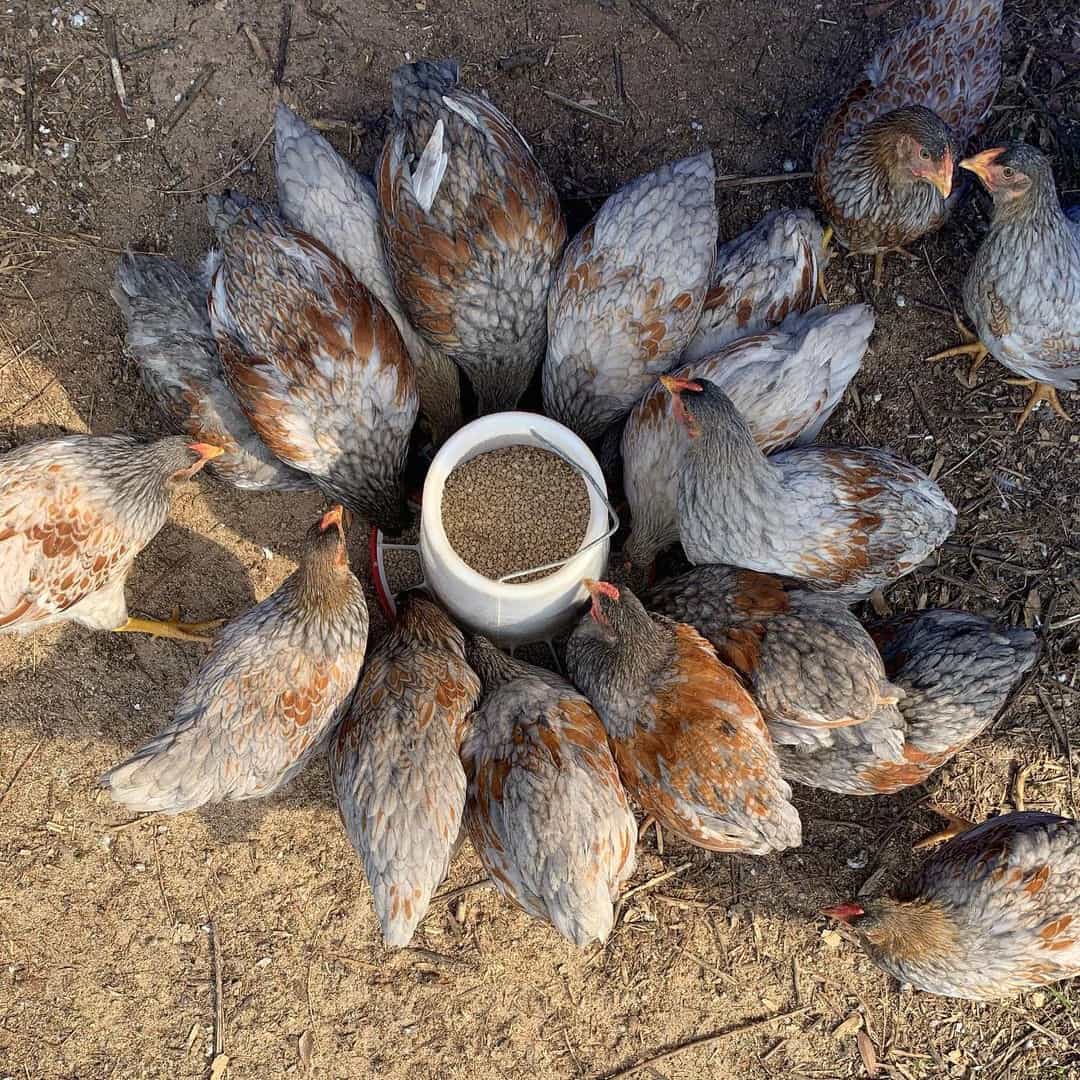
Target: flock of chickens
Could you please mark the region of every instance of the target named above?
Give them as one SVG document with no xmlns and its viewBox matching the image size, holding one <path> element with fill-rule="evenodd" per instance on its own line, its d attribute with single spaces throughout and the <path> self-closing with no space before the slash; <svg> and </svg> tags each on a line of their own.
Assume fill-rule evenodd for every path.
<svg viewBox="0 0 1080 1080">
<path fill-rule="evenodd" d="M 19 447 L 0 458 L 0 630 L 27 632 L 58 621 L 200 641 L 214 626 L 128 617 L 123 582 L 136 556 L 165 523 L 172 487 L 206 467 L 220 480 L 244 489 L 322 489 L 336 504 L 310 529 L 298 569 L 272 595 L 219 630 L 166 729 L 101 779 L 116 800 L 134 810 L 175 812 L 276 791 L 325 747 L 343 823 L 363 863 L 387 944 L 408 944 L 466 831 L 497 888 L 579 946 L 608 937 L 620 888 L 633 871 L 638 833 L 631 800 L 662 827 L 706 850 L 762 855 L 801 844 L 789 780 L 850 795 L 889 793 L 920 783 L 985 729 L 1038 656 L 1035 635 L 959 611 L 923 611 L 863 626 L 848 606 L 916 568 L 954 527 L 955 511 L 931 478 L 882 450 L 810 446 L 858 369 L 875 321 L 866 306 L 815 307 L 828 240 L 880 257 L 943 224 L 953 201 L 954 160 L 983 119 L 1000 81 L 1001 0 L 928 0 L 925 16 L 886 44 L 825 128 L 814 161 L 825 232 L 809 211 L 774 212 L 743 236 L 718 245 L 713 160 L 708 152 L 662 167 L 617 191 L 569 244 L 557 195 L 512 123 L 487 99 L 461 88 L 452 61 L 413 63 L 393 74 L 393 121 L 372 185 L 283 104 L 276 113 L 277 208 L 227 193 L 208 202 L 217 242 L 198 273 L 159 256 L 125 255 L 113 288 L 144 383 L 179 435 L 148 442 L 125 435 L 63 437 Z M 464 422 L 459 374 L 465 373 L 481 412 L 515 407 L 540 364 L 544 409 L 620 462 L 631 527 L 614 577 L 645 581 L 660 551 L 680 542 L 692 568 L 637 594 L 617 581 L 585 581 L 592 602 L 565 644 L 565 676 L 526 664 L 455 625 L 434 598 L 419 589 L 399 597 L 396 622 L 370 650 L 365 592 L 349 564 L 344 537 L 350 513 L 392 533 L 406 522 L 401 472 L 419 427 L 436 446 Z M 930 992 L 986 1000 L 1080 973 L 1080 823 L 1042 813 L 999 816 L 954 838 L 892 897 L 833 907 L 881 967 Z M 1034 148 L 1010 145 L 961 160 L 994 197 L 994 216 L 964 291 L 979 340 L 949 352 L 991 353 L 1051 401 L 1080 374 L 1080 231 L 1061 211 L 1048 161 Z"/>
</svg>

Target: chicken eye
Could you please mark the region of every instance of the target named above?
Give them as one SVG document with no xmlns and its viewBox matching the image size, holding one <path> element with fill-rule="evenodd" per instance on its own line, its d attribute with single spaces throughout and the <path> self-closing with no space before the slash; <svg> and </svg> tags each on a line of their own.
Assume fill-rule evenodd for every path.
<svg viewBox="0 0 1080 1080">
<path fill-rule="evenodd" d="M 919 156 L 923 160 L 930 160 L 931 155 L 929 151 L 925 148 L 921 148 Z"/>
<path fill-rule="evenodd" d="M 1002 174 L 1003 178 L 1007 179 L 1011 179 L 1015 174 L 1015 170 L 1011 167 L 1007 166 L 1002 169 Z"/>
</svg>

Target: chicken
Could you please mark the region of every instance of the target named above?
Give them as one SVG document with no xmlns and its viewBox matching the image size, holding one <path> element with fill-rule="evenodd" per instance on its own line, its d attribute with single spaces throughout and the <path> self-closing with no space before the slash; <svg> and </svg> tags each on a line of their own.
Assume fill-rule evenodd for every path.
<svg viewBox="0 0 1080 1080">
<path fill-rule="evenodd" d="M 291 228 L 260 207 L 227 197 L 209 200 L 220 247 L 207 260 L 211 275 L 210 318 L 228 383 L 262 441 L 285 463 L 309 474 L 324 491 L 387 532 L 398 532 L 406 521 L 401 474 L 418 405 L 414 371 L 398 331 L 388 313 L 344 265 L 314 238 Z"/>
<path fill-rule="evenodd" d="M 544 411 L 588 440 L 600 436 L 608 426 L 625 415 L 661 372 L 668 369 L 687 345 L 698 323 L 714 264 L 717 221 L 714 160 L 708 151 L 662 167 L 627 184 L 607 199 L 592 221 L 568 244 L 553 285 L 548 306 L 549 343 L 543 371 Z"/>
<path fill-rule="evenodd" d="M 875 285 L 880 285 L 884 253 L 900 249 L 941 226 L 950 207 L 955 157 L 982 125 L 999 87 L 1001 75 L 1002 0 L 923 0 L 921 17 L 887 41 L 872 58 L 864 74 L 824 126 L 814 152 L 815 189 L 830 224 L 825 237 L 826 247 L 832 235 L 854 254 L 875 254 Z"/>
<path fill-rule="evenodd" d="M 181 694 L 172 722 L 126 761 L 107 772 L 100 781 L 115 801 L 134 811 L 181 813 L 209 803 L 267 796 L 290 781 L 322 746 L 355 686 L 364 658 L 368 629 L 368 615 L 362 587 L 349 567 L 340 506 L 335 506 L 309 531 L 299 568 L 270 596 L 231 622 L 220 632 L 210 653 Z"/>
<path fill-rule="evenodd" d="M 453 361 L 425 341 L 409 323 L 394 291 L 383 248 L 377 197 L 373 182 L 346 162 L 326 139 L 309 126 L 284 104 L 279 102 L 275 115 L 275 166 L 279 210 L 290 225 L 314 237 L 345 264 L 391 315 L 404 341 L 415 370 L 420 401 L 420 411 L 437 447 L 463 423 L 458 370 Z"/>
<path fill-rule="evenodd" d="M 681 468 L 677 504 L 681 540 L 688 559 L 696 565 L 717 562 L 797 578 L 844 599 L 858 599 L 910 572 L 937 549 L 955 525 L 956 512 L 938 486 L 919 470 L 880 450 L 812 447 L 785 451 L 766 460 L 756 445 L 749 427 L 724 393 L 709 380 L 681 381 L 664 376 L 661 381 L 677 399 L 676 418 L 687 427 L 691 440 Z"/>
<path fill-rule="evenodd" d="M 145 633 L 188 641 L 207 641 L 202 633 L 221 624 L 217 621 L 193 624 L 128 617 L 124 582 L 139 552 L 156 536 L 167 520 L 172 492 L 178 482 L 191 478 L 209 461 L 221 454 L 221 448 L 174 435 L 153 442 L 126 435 L 93 436 L 73 435 L 26 444 L 0 456 L 0 632 L 26 633 L 60 622 L 74 622 L 93 629 Z"/>
<path fill-rule="evenodd" d="M 545 351 L 547 296 L 567 231 L 556 192 L 518 131 L 487 99 L 458 87 L 458 63 L 447 60 L 404 65 L 392 74 L 394 118 L 376 173 L 386 252 L 396 292 L 413 326 L 435 347 L 454 360 L 470 379 L 482 414 L 512 408 L 524 392 Z"/>
<path fill-rule="evenodd" d="M 822 911 L 848 924 L 874 963 L 897 979 L 929 993 L 980 1001 L 998 1000 L 1080 974 L 1080 822 L 1046 813 L 1016 812 L 992 818 L 953 839 L 933 855 L 890 896 L 837 905 Z"/>
<path fill-rule="evenodd" d="M 136 362 L 144 387 L 174 431 L 221 448 L 223 453 L 208 464 L 208 471 L 217 478 L 245 490 L 308 490 L 316 486 L 308 476 L 285 465 L 258 438 L 225 382 L 207 311 L 208 282 L 168 258 L 124 253 L 119 263 L 111 294 L 123 314 L 127 326 L 126 345 Z"/>
<path fill-rule="evenodd" d="M 813 441 L 836 407 L 860 366 L 875 322 L 872 309 L 860 303 L 831 311 L 823 305 L 806 314 L 790 314 L 779 327 L 733 340 L 695 362 L 676 368 L 671 375 L 678 379 L 710 378 L 728 395 L 751 429 L 755 442 L 764 454 Z M 635 568 L 648 567 L 661 550 L 679 540 L 677 505 L 679 468 L 690 442 L 683 427 L 674 419 L 672 398 L 658 380 L 632 410 L 622 433 L 623 484 L 631 514 L 632 529 L 624 544 L 623 555 Z"/>
<path fill-rule="evenodd" d="M 882 659 L 870 635 L 842 602 L 772 576 L 718 565 L 704 565 L 662 583 L 641 597 L 647 609 L 692 626 L 714 647 L 719 658 L 740 674 L 764 717 L 775 742 L 803 741 L 807 732 L 788 733 L 787 728 L 828 729 L 865 723 L 882 704 L 895 704 L 902 692 L 888 681 Z"/>
<path fill-rule="evenodd" d="M 881 651 L 888 677 L 900 693 L 896 706 L 882 706 L 870 722 L 840 731 L 830 731 L 816 744 L 777 747 L 785 777 L 805 785 L 851 795 L 887 795 L 924 782 L 932 773 L 980 735 L 1000 712 L 1018 681 L 1034 666 L 1038 655 L 1037 635 L 1018 627 L 1000 627 L 978 615 L 943 609 L 916 612 L 872 625 L 868 630 Z"/>
<path fill-rule="evenodd" d="M 1063 419 L 1070 419 L 1058 400 L 1057 389 L 1074 390 L 1080 375 L 1080 204 L 1064 212 L 1058 198 L 1051 165 L 1042 152 L 1023 144 L 991 148 L 961 162 L 961 167 L 975 173 L 993 198 L 993 220 L 963 284 L 964 305 L 977 333 L 964 333 L 968 343 L 931 356 L 931 362 L 958 355 L 973 355 L 969 384 L 988 354 L 1022 377 L 1017 383 L 1032 388 L 1032 394 L 1016 425 L 1019 431 L 1038 404 L 1045 399 Z"/>
<path fill-rule="evenodd" d="M 499 891 L 535 917 L 550 922 L 564 937 L 580 947 L 607 939 L 613 925 L 613 904 L 634 867 L 637 830 L 600 721 L 590 704 L 564 678 L 512 659 L 479 636 L 470 642 L 468 657 L 483 682 L 484 699 L 470 721 L 461 754 L 468 778 L 467 825 L 472 843 Z"/>
<path fill-rule="evenodd" d="M 467 719 L 478 699 L 481 684 L 465 659 L 464 636 L 441 607 L 425 593 L 414 591 L 397 598 L 397 620 L 369 657 L 360 684 L 329 747 L 329 769 L 342 820 L 352 845 L 362 859 L 386 945 L 405 947 L 428 910 L 433 893 L 445 878 L 462 825 L 467 780 L 458 754 Z"/>
<path fill-rule="evenodd" d="M 606 582 L 584 581 L 593 603 L 568 640 L 566 662 L 570 677 L 591 702 L 603 722 L 624 786 L 650 817 L 685 840 L 706 850 L 765 854 L 801 844 L 801 825 L 762 716 L 733 671 L 718 660 L 715 650 L 692 627 L 647 612 L 633 592 Z"/>
<path fill-rule="evenodd" d="M 753 227 L 730 241 L 719 243 L 710 285 L 705 297 L 700 321 L 682 355 L 682 360 L 688 363 L 712 354 L 729 341 L 778 325 L 790 314 L 808 311 L 814 304 L 822 254 L 823 230 L 811 210 L 773 210 Z"/>
</svg>

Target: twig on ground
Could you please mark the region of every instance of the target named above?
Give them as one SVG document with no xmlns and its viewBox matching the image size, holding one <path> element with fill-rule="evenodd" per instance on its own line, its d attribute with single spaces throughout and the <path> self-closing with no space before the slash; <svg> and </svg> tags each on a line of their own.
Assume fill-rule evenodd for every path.
<svg viewBox="0 0 1080 1080">
<path fill-rule="evenodd" d="M 618 46 L 613 46 L 613 62 L 616 94 L 623 103 L 626 103 L 626 95 L 622 60 L 621 53 Z"/>
<path fill-rule="evenodd" d="M 680 49 L 688 53 L 692 51 L 690 47 L 681 37 L 669 21 L 658 13 L 642 0 L 630 0 L 630 4 L 662 33 Z"/>
<path fill-rule="evenodd" d="M 618 118 L 587 105 L 583 104 L 554 91 L 533 86 L 535 90 L 539 89 L 545 96 L 569 109 L 576 111 L 597 119 L 603 120 L 618 126 L 624 126 L 624 121 Z"/>
<path fill-rule="evenodd" d="M 272 125 L 249 156 L 243 159 L 232 168 L 210 183 L 199 187 L 188 189 L 159 189 L 160 193 L 168 195 L 184 195 L 201 194 L 211 191 L 220 186 L 223 182 L 248 165 L 254 160 L 273 134 L 274 129 Z"/>
<path fill-rule="evenodd" d="M 780 183 L 790 181 L 806 179 L 812 177 L 813 173 L 808 171 L 752 176 L 744 176 L 736 174 L 724 174 L 716 177 L 717 186 L 724 188 L 739 187 L 753 185 Z"/>
<path fill-rule="evenodd" d="M 268 72 L 273 66 L 267 51 L 256 33 L 249 23 L 245 22 L 240 24 L 239 29 L 244 35 L 255 58 Z"/>
<path fill-rule="evenodd" d="M 702 1047 L 758 1029 L 772 1023 L 794 1018 L 810 1011 L 811 1006 L 805 1006 L 742 1024 L 725 1030 L 694 1038 L 651 1056 L 635 1064 L 613 1072 L 599 1075 L 596 1080 L 619 1080 L 655 1066 L 689 1050 Z"/>
<path fill-rule="evenodd" d="M 11 790 L 13 786 L 30 761 L 37 754 L 46 739 L 41 738 L 30 750 L 16 768 L 0 793 L 0 804 L 2 804 Z"/>
<path fill-rule="evenodd" d="M 34 68 L 31 52 L 27 49 L 25 57 L 24 94 L 22 105 L 24 132 L 24 152 L 27 159 L 33 157 L 35 141 L 35 130 L 34 113 L 35 109 Z"/>
<path fill-rule="evenodd" d="M 103 19 L 103 31 L 106 49 L 109 60 L 111 74 L 113 83 L 120 106 L 125 112 L 129 109 L 119 53 L 116 29 L 115 17 L 111 15 L 105 15 Z"/>
<path fill-rule="evenodd" d="M 273 82 L 276 86 L 280 86 L 283 80 L 286 66 L 291 29 L 293 10 L 293 0 L 283 0 L 282 6 L 281 25 L 279 36 L 276 62 L 273 73 Z"/>
<path fill-rule="evenodd" d="M 432 899 L 432 904 L 439 902 L 444 902 L 448 903 L 461 896 L 466 894 L 471 891 L 482 888 L 494 887 L 494 883 L 490 877 L 486 877 L 448 890 L 442 893 L 435 895 Z"/>
<path fill-rule="evenodd" d="M 171 133 L 190 108 L 198 96 L 203 92 L 214 73 L 216 69 L 214 65 L 207 65 L 199 73 L 178 100 L 166 118 L 160 130 L 163 138 Z"/>
<path fill-rule="evenodd" d="M 224 1011 L 222 961 L 215 921 L 212 917 L 209 921 L 209 938 L 211 955 L 214 971 L 214 978 L 215 996 L 214 1005 L 213 1050 L 215 1059 L 224 1053 Z"/>
</svg>

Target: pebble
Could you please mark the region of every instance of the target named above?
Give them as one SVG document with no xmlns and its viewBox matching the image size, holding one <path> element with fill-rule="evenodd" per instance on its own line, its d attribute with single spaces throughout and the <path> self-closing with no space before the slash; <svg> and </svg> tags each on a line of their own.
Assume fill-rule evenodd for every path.
<svg viewBox="0 0 1080 1080">
<path fill-rule="evenodd" d="M 511 446 L 479 454 L 456 468 L 447 479 L 442 502 L 443 523 L 452 547 L 471 568 L 492 579 L 570 557 L 580 548 L 588 525 L 590 506 L 587 486 L 575 469 L 560 457 L 539 447 Z M 554 573 L 554 569 L 512 580 L 512 585 L 525 583 Z"/>
</svg>

